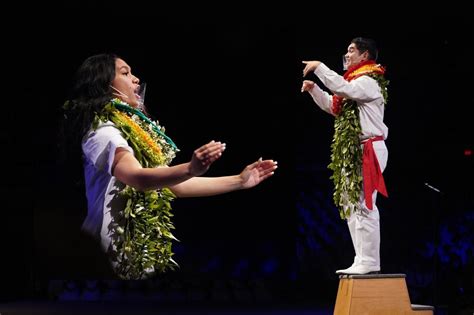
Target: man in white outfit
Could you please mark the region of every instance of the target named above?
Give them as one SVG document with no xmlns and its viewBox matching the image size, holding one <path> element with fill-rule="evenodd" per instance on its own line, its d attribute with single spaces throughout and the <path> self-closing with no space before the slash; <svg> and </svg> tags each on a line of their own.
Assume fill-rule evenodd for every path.
<svg viewBox="0 0 474 315">
<path fill-rule="evenodd" d="M 354 262 L 349 268 L 335 271 L 339 274 L 367 274 L 380 272 L 380 232 L 379 215 L 376 203 L 377 191 L 387 196 L 382 173 L 386 166 L 388 153 L 384 140 L 388 137 L 388 127 L 383 123 L 384 109 L 387 99 L 387 89 L 388 82 L 384 77 L 385 69 L 375 63 L 378 53 L 374 40 L 359 37 L 352 40 L 344 57 L 344 69 L 348 71 L 342 77 L 319 61 L 304 61 L 303 77 L 313 72 L 333 95 L 323 90 L 313 81 L 305 80 L 300 91 L 309 93 L 320 108 L 336 117 L 330 168 L 334 171 L 333 179 L 335 186 L 334 198 L 343 219 L 347 220 L 355 252 Z"/>
</svg>

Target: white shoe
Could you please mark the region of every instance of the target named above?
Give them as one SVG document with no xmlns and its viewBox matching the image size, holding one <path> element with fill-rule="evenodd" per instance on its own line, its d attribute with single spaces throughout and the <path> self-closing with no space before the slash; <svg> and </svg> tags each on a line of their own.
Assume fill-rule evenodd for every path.
<svg viewBox="0 0 474 315">
<path fill-rule="evenodd" d="M 336 274 L 347 274 L 347 271 L 352 269 L 353 268 L 357 265 L 356 261 L 356 257 L 352 265 L 349 267 L 345 269 L 336 270 Z"/>
<path fill-rule="evenodd" d="M 338 270 L 337 269 L 336 274 L 353 274 L 357 275 L 370 274 L 375 274 L 380 273 L 380 267 L 374 266 L 362 265 L 358 264 L 360 265 L 353 265 L 350 267 L 346 269 Z"/>
</svg>

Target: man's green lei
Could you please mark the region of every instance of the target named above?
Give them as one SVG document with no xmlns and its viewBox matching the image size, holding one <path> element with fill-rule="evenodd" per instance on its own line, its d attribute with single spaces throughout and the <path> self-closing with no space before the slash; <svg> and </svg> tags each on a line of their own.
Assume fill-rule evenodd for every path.
<svg viewBox="0 0 474 315">
<path fill-rule="evenodd" d="M 331 161 L 328 168 L 332 170 L 334 174 L 329 178 L 333 180 L 334 188 L 333 199 L 342 219 L 348 218 L 352 212 L 358 207 L 360 195 L 362 188 L 362 150 L 360 140 L 361 131 L 359 111 L 356 101 L 344 98 L 342 102 L 342 108 L 340 114 L 336 116 L 335 123 L 335 130 L 331 146 Z M 386 106 L 388 99 L 387 88 L 389 81 L 379 74 L 367 74 L 371 77 L 375 79 L 381 88 L 381 91 L 384 98 L 384 103 Z"/>
<path fill-rule="evenodd" d="M 120 219 L 111 225 L 114 230 L 113 243 L 116 253 L 112 258 L 112 262 L 116 265 L 115 270 L 122 279 L 143 279 L 157 272 L 163 272 L 169 269 L 174 270 L 178 265 L 172 258 L 172 241 L 176 239 L 171 232 L 174 226 L 171 220 L 171 202 L 175 197 L 171 190 L 164 188 L 157 190 L 139 191 L 127 185 L 120 193 L 120 197 L 126 199 L 126 208 L 119 213 Z M 122 134 L 134 151 L 135 156 L 143 167 L 155 167 L 168 165 L 174 157 L 178 150 L 174 143 L 164 133 L 164 128 L 153 122 L 140 111 L 117 99 L 115 99 L 105 106 L 104 110 L 96 115 L 93 124 L 93 129 L 97 128 L 100 122 L 112 121 Z M 150 136 L 158 147 L 154 146 L 155 150 L 150 149 Z M 149 137 L 144 136 L 143 132 L 147 133 Z"/>
</svg>

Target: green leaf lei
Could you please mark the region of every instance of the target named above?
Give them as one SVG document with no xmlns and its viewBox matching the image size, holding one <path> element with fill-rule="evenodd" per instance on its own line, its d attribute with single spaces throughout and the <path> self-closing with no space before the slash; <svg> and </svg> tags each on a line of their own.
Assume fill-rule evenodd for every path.
<svg viewBox="0 0 474 315">
<path fill-rule="evenodd" d="M 119 222 L 115 222 L 113 244 L 117 252 L 112 258 L 116 265 L 115 270 L 121 279 L 143 279 L 158 272 L 164 272 L 169 269 L 174 270 L 178 265 L 172 258 L 172 241 L 177 240 L 170 231 L 175 228 L 172 222 L 171 201 L 176 197 L 167 187 L 157 190 L 139 191 L 132 187 L 126 186 L 119 195 L 126 200 L 126 207 L 120 214 Z M 168 165 L 175 156 L 178 150 L 175 144 L 164 133 L 164 128 L 152 121 L 140 111 L 117 99 L 113 99 L 100 114 L 96 114 L 93 124 L 93 129 L 97 128 L 100 122 L 112 121 L 121 132 L 134 151 L 135 156 L 143 167 L 155 167 Z M 150 138 L 155 142 L 150 148 Z M 144 136 L 143 132 L 147 133 L 149 137 Z M 154 150 L 152 148 L 157 145 Z"/>
<path fill-rule="evenodd" d="M 345 219 L 349 217 L 354 208 L 358 208 L 360 195 L 362 188 L 362 151 L 360 139 L 361 131 L 359 111 L 356 101 L 345 98 L 343 98 L 341 112 L 335 119 L 335 130 L 331 146 L 331 162 L 327 167 L 333 171 L 333 175 L 329 178 L 333 180 L 334 187 L 333 200 L 339 211 L 341 219 Z M 376 80 L 379 85 L 386 105 L 388 100 L 387 88 L 389 81 L 379 74 L 367 74 Z"/>
</svg>

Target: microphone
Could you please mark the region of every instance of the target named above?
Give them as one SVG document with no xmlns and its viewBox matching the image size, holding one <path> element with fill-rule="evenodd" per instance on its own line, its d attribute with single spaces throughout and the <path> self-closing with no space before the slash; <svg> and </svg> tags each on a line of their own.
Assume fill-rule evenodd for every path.
<svg viewBox="0 0 474 315">
<path fill-rule="evenodd" d="M 424 185 L 431 189 L 432 190 L 438 193 L 441 193 L 441 191 L 435 187 L 434 187 L 431 185 L 425 182 Z"/>
</svg>

